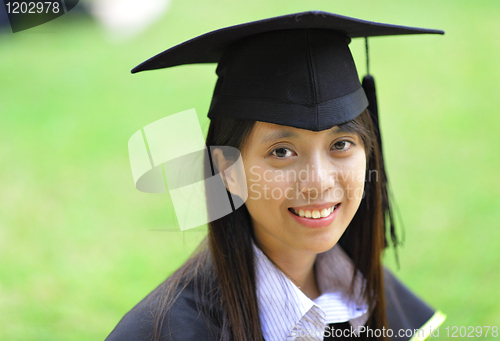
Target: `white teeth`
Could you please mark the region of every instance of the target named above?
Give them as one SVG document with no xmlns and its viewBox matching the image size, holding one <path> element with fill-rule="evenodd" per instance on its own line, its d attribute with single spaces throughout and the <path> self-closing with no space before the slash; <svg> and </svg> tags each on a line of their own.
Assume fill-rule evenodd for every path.
<svg viewBox="0 0 500 341">
<path fill-rule="evenodd" d="M 337 206 L 338 205 L 336 205 L 329 208 L 325 208 L 320 211 L 321 210 L 315 210 L 309 211 L 311 210 L 305 210 L 301 209 L 298 211 L 295 209 L 293 209 L 294 213 L 299 216 L 308 218 L 317 219 L 327 217 L 334 212 L 334 211 Z"/>
<path fill-rule="evenodd" d="M 330 209 L 328 209 L 324 208 L 326 209 L 322 209 L 320 215 L 321 213 L 321 217 L 327 217 L 331 213 Z"/>
</svg>

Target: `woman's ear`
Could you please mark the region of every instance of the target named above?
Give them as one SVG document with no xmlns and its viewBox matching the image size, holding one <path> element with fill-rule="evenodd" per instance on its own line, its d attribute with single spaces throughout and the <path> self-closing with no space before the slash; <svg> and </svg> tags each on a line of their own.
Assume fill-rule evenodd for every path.
<svg viewBox="0 0 500 341">
<path fill-rule="evenodd" d="M 227 190 L 231 192 L 233 195 L 237 195 L 243 198 L 241 191 L 240 184 L 237 180 L 239 179 L 236 167 L 230 167 L 234 165 L 234 161 L 229 160 L 225 157 L 221 148 L 214 148 L 212 151 L 212 160 L 217 173 L 219 173 L 222 179 Z"/>
</svg>

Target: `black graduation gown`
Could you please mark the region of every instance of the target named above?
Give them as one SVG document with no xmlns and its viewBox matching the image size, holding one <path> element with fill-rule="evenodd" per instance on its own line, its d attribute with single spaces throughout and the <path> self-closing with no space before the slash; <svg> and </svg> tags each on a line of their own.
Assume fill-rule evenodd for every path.
<svg viewBox="0 0 500 341">
<path fill-rule="evenodd" d="M 394 335 L 390 340 L 409 340 L 411 337 L 398 337 L 396 332 L 400 329 L 419 329 L 434 315 L 435 311 L 415 295 L 405 286 L 388 270 L 384 269 L 386 308 L 388 327 L 394 331 Z M 221 332 L 220 327 L 208 321 L 201 316 L 196 305 L 192 286 L 188 286 L 182 292 L 172 309 L 173 314 L 169 314 L 168 318 L 170 323 L 172 335 L 163 337 L 162 340 L 177 341 L 218 341 Z M 124 316 L 105 341 L 149 341 L 151 337 L 153 308 L 150 303 L 156 301 L 154 295 L 158 294 L 153 292 L 140 302 Z"/>
</svg>

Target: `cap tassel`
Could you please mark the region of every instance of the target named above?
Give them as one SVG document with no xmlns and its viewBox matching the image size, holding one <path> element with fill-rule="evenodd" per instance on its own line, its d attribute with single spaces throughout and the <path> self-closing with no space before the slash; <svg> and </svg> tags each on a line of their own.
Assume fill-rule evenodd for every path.
<svg viewBox="0 0 500 341">
<path fill-rule="evenodd" d="M 375 82 L 373 77 L 369 74 L 363 77 L 362 86 L 369 102 L 368 109 L 372 115 L 372 118 L 377 129 L 378 129 L 378 108 L 376 95 Z M 377 137 L 379 144 L 381 143 L 379 133 Z"/>
<path fill-rule="evenodd" d="M 381 139 L 376 91 L 374 78 L 370 75 L 369 66 L 368 39 L 365 37 L 366 47 L 367 69 L 367 75 L 363 77 L 362 86 L 369 102 L 368 109 L 374 126 L 377 142 L 378 142 L 380 159 L 380 168 L 381 170 L 380 179 L 382 186 L 382 206 L 385 217 L 389 218 L 391 240 L 395 248 L 399 243 L 396 235 L 395 226 L 391 210 L 388 189 L 388 181 L 384 163 L 382 143 Z M 384 236 L 386 246 L 388 245 L 386 237 Z M 397 252 L 396 254 L 396 260 L 397 258 Z M 398 259 L 397 262 L 399 264 Z"/>
</svg>

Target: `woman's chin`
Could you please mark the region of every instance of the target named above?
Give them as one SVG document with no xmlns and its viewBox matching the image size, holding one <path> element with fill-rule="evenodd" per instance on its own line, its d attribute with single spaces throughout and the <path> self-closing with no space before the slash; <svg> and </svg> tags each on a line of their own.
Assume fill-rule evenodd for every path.
<svg viewBox="0 0 500 341">
<path fill-rule="evenodd" d="M 325 235 L 321 235 L 315 236 L 311 238 L 303 238 L 299 246 L 304 252 L 317 254 L 325 252 L 333 248 L 338 242 L 343 233 L 339 233 L 334 231 L 326 231 Z"/>
</svg>

